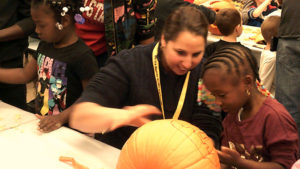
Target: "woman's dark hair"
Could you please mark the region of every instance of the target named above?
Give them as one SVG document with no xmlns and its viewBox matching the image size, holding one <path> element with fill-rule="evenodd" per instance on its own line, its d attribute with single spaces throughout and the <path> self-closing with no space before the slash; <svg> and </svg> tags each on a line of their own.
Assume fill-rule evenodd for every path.
<svg viewBox="0 0 300 169">
<path fill-rule="evenodd" d="M 202 36 L 206 40 L 208 32 L 208 22 L 205 15 L 198 9 L 196 7 L 190 6 L 182 6 L 177 9 L 170 15 L 168 17 L 165 22 L 162 32 L 162 35 L 164 35 L 164 39 L 167 41 L 171 40 L 175 40 L 180 32 L 184 31 L 188 31 L 196 35 L 198 35 Z"/>
<path fill-rule="evenodd" d="M 40 5 L 48 5 L 52 10 L 55 14 L 56 20 L 59 22 L 61 22 L 62 15 L 60 14 L 63 12 L 63 8 L 66 7 L 68 8 L 68 12 L 66 14 L 70 15 L 73 19 L 74 17 L 74 15 L 78 13 L 81 13 L 79 9 L 83 6 L 82 0 L 32 0 L 31 2 L 31 6 L 33 7 L 37 7 Z"/>
<path fill-rule="evenodd" d="M 252 55 L 251 51 L 247 48 L 239 45 L 227 45 L 215 52 L 212 56 L 207 59 L 203 66 L 201 77 L 203 77 L 204 73 L 209 69 L 214 69 L 212 68 L 220 69 L 225 66 L 227 70 L 227 74 L 231 74 L 235 73 L 239 79 L 242 75 L 252 74 L 254 77 L 254 79 L 260 81 L 258 70 L 259 70 L 256 58 Z"/>
</svg>

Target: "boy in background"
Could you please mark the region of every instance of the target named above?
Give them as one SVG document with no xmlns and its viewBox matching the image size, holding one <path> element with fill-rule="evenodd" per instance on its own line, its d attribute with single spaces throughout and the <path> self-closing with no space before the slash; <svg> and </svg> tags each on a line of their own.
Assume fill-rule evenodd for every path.
<svg viewBox="0 0 300 169">
<path fill-rule="evenodd" d="M 260 27 L 263 21 L 264 21 L 264 17 L 265 17 L 271 13 L 277 10 L 277 7 L 272 5 L 271 4 L 272 0 L 253 0 L 255 1 L 255 5 L 254 5 L 249 9 L 248 14 L 249 17 L 247 25 L 253 26 Z"/>
<path fill-rule="evenodd" d="M 237 38 L 242 34 L 243 27 L 242 29 L 242 21 L 241 16 L 238 10 L 236 9 L 229 8 L 225 8 L 220 10 L 219 11 L 216 15 L 216 24 L 220 32 L 222 33 L 223 37 L 222 39 L 207 46 L 205 52 L 205 57 L 210 57 L 214 52 L 223 47 L 226 45 L 231 44 L 241 45 L 241 43 L 237 42 Z"/>
<path fill-rule="evenodd" d="M 278 36 L 278 31 L 280 23 L 280 17 L 278 16 L 270 16 L 262 23 L 261 28 L 262 36 L 263 36 L 266 43 L 266 47 L 262 51 L 260 61 L 259 75 L 262 83 L 274 96 L 275 94 L 275 75 L 276 65 L 275 67 L 276 59 L 276 51 L 271 51 L 271 45 L 273 38 Z"/>
</svg>

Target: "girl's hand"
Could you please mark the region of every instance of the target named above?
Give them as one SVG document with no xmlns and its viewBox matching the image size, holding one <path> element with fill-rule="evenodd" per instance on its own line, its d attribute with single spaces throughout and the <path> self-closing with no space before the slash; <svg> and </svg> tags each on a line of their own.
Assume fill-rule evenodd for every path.
<svg viewBox="0 0 300 169">
<path fill-rule="evenodd" d="M 42 116 L 37 114 L 34 115 L 39 119 L 40 119 L 40 121 L 38 125 L 38 129 L 39 131 L 47 133 L 57 129 L 61 127 L 62 126 L 62 122 L 60 120 L 59 115 L 46 116 Z"/>
<path fill-rule="evenodd" d="M 227 147 L 222 146 L 221 149 L 221 151 L 218 151 L 218 155 L 221 163 L 225 164 L 229 166 L 236 166 L 234 167 L 238 166 L 239 163 L 241 159 L 240 154 L 235 150 L 233 150 Z"/>
</svg>

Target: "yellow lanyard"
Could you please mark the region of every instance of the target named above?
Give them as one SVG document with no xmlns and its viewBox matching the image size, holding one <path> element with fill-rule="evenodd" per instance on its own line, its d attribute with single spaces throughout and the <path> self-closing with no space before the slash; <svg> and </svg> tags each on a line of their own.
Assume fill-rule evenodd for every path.
<svg viewBox="0 0 300 169">
<path fill-rule="evenodd" d="M 153 50 L 152 55 L 152 59 L 154 71 L 155 78 L 158 91 L 159 98 L 162 112 L 163 116 L 163 119 L 165 119 L 165 116 L 163 104 L 162 92 L 160 80 L 159 62 L 158 62 L 157 58 L 159 43 L 157 43 Z M 183 106 L 186 94 L 188 82 L 189 80 L 190 72 L 189 70 L 186 76 L 185 80 L 181 93 L 177 107 L 174 116 L 173 114 L 173 119 L 178 119 L 179 116 Z"/>
</svg>

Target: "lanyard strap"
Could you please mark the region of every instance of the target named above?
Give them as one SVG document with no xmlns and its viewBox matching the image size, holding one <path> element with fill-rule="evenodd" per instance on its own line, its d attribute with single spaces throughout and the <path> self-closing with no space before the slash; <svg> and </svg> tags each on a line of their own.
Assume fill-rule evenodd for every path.
<svg viewBox="0 0 300 169">
<path fill-rule="evenodd" d="M 158 62 L 157 58 L 159 43 L 157 43 L 153 50 L 152 54 L 152 58 L 154 73 L 157 87 L 158 91 L 159 99 L 163 116 L 163 119 L 165 119 L 165 116 L 163 102 L 162 92 L 160 80 L 159 62 Z M 178 119 L 179 116 L 181 112 L 184 102 L 186 94 L 188 84 L 190 75 L 190 71 L 189 70 L 186 76 L 185 80 L 181 93 L 177 106 L 176 110 L 173 116 L 173 119 Z"/>
</svg>

